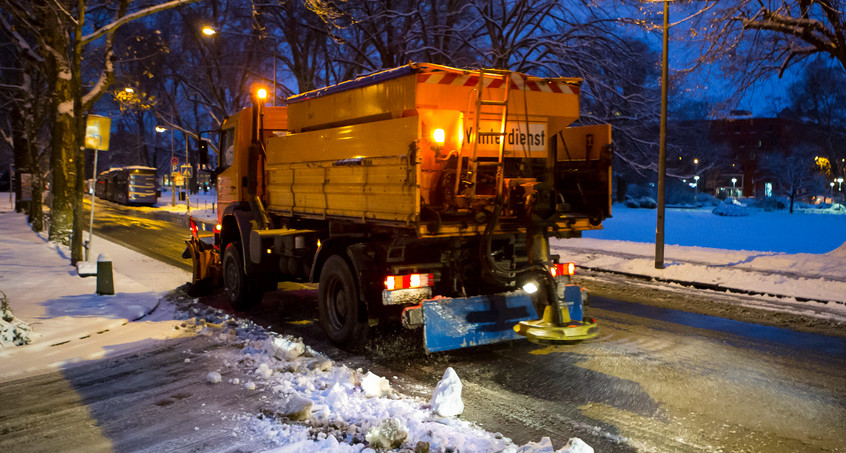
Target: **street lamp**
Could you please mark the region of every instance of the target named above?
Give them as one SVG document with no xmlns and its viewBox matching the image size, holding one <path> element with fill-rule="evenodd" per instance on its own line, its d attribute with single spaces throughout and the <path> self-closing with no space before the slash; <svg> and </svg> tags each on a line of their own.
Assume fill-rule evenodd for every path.
<svg viewBox="0 0 846 453">
<path fill-rule="evenodd" d="M 278 46 L 278 39 L 274 36 L 269 35 L 267 36 L 258 36 L 250 34 L 226 31 L 219 31 L 207 26 L 206 26 L 201 29 L 203 34 L 210 37 L 218 33 L 263 39 L 268 38 L 272 40 L 274 45 L 274 51 Z M 272 53 L 273 61 L 273 68 L 272 105 L 275 106 L 276 95 L 277 91 L 277 71 L 276 60 L 277 60 L 275 52 Z"/>
<path fill-rule="evenodd" d="M 173 127 L 170 128 L 171 136 L 171 166 L 173 161 L 174 155 L 174 134 Z M 176 202 L 175 187 L 173 179 L 171 173 L 171 182 L 172 202 L 172 206 L 175 206 Z M 156 126 L 155 130 L 160 133 L 168 129 L 161 126 Z"/>
<path fill-rule="evenodd" d="M 669 25 L 669 0 L 663 0 L 663 6 L 662 64 L 661 85 L 661 112 L 659 134 L 659 154 L 657 200 L 657 212 L 655 254 L 655 269 L 664 269 L 665 200 L 666 158 L 667 124 L 668 84 L 668 59 Z"/>
<path fill-rule="evenodd" d="M 831 182 L 829 183 L 830 187 L 830 195 L 831 201 L 833 204 L 834 199 L 833 198 L 833 188 L 835 184 L 835 182 Z"/>
<path fill-rule="evenodd" d="M 734 197 L 736 197 L 736 186 L 737 178 L 732 178 L 731 181 L 733 186 L 732 195 Z"/>
</svg>

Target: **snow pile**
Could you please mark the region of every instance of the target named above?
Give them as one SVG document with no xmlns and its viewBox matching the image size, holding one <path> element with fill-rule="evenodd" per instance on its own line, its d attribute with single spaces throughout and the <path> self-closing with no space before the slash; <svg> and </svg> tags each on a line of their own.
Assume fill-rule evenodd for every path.
<svg viewBox="0 0 846 453">
<path fill-rule="evenodd" d="M 441 380 L 435 388 L 431 401 L 432 410 L 437 414 L 446 417 L 451 417 L 459 415 L 463 412 L 464 408 L 463 402 L 461 398 L 462 386 L 461 382 L 457 374 L 452 367 L 448 367 Z"/>
<path fill-rule="evenodd" d="M 0 348 L 14 345 L 19 346 L 29 344 L 31 341 L 32 329 L 29 324 L 15 317 L 12 312 L 9 306 L 6 294 L 0 290 Z"/>
<path fill-rule="evenodd" d="M 734 217 L 749 216 L 749 209 L 733 198 L 729 198 L 712 210 L 712 213 L 721 216 Z"/>
<path fill-rule="evenodd" d="M 519 447 L 501 434 L 484 431 L 473 424 L 456 418 L 463 410 L 460 379 L 452 368 L 448 368 L 433 393 L 430 403 L 402 395 L 393 390 L 388 379 L 371 372 L 336 363 L 303 343 L 302 339 L 270 332 L 250 321 L 231 317 L 222 311 L 202 305 L 195 299 L 173 300 L 188 317 L 185 326 L 193 326 L 210 340 L 229 344 L 232 348 L 217 348 L 215 362 L 224 365 L 220 370 L 206 371 L 206 383 L 213 373 L 235 386 L 247 381 L 263 405 L 260 414 L 241 414 L 239 435 L 258 439 L 272 451 L 287 452 L 327 451 L 334 452 L 354 452 L 393 449 L 408 451 L 482 451 L 520 453 L 554 452 L 549 439 Z M 574 450 L 564 446 L 558 453 L 580 453 L 592 450 Z"/>
</svg>

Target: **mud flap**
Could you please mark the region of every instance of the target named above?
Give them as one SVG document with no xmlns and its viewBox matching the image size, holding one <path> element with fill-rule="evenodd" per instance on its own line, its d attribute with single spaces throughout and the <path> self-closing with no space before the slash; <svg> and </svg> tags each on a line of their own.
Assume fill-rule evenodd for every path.
<svg viewBox="0 0 846 453">
<path fill-rule="evenodd" d="M 524 338 L 515 332 L 513 327 L 520 321 L 538 319 L 531 297 L 522 292 L 511 292 L 513 293 L 479 296 L 464 298 L 443 298 L 426 300 L 422 302 L 424 323 L 424 345 L 427 352 L 434 352 L 450 350 Z"/>
</svg>

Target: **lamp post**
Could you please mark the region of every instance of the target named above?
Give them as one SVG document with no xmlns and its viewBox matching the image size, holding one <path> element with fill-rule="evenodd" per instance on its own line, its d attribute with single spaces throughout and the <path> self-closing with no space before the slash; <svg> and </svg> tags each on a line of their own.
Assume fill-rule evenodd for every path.
<svg viewBox="0 0 846 453">
<path fill-rule="evenodd" d="M 665 202 L 666 155 L 667 115 L 668 93 L 668 51 L 669 19 L 669 0 L 663 0 L 663 5 L 663 40 L 661 91 L 661 114 L 659 136 L 659 155 L 657 199 L 657 212 L 655 254 L 655 269 L 664 269 Z"/>
<path fill-rule="evenodd" d="M 834 199 L 833 198 L 833 188 L 835 184 L 834 182 L 831 182 L 829 183 L 830 187 L 830 195 L 831 201 L 833 204 Z"/>
<path fill-rule="evenodd" d="M 736 186 L 737 178 L 732 178 L 731 181 L 733 186 L 732 191 L 732 197 L 736 197 Z"/>
<path fill-rule="evenodd" d="M 249 37 L 261 39 L 265 39 L 266 37 L 244 33 L 214 30 L 216 29 L 206 26 L 201 29 L 203 34 L 209 37 L 219 33 L 232 35 Z M 275 106 L 275 102 L 277 95 L 277 71 L 276 60 L 277 60 L 275 52 L 271 53 L 273 60 L 273 66 L 272 89 L 273 94 L 272 97 L 272 106 Z M 274 51 L 278 46 L 278 39 L 274 36 L 267 35 L 266 38 L 272 39 L 274 46 Z"/>
<path fill-rule="evenodd" d="M 844 180 L 843 176 L 839 178 L 837 178 L 838 186 L 838 192 L 841 192 L 841 196 L 842 194 L 842 184 Z"/>
<path fill-rule="evenodd" d="M 173 127 L 170 128 L 171 136 L 171 162 L 173 161 L 174 153 L 174 134 Z M 176 202 L 175 188 L 172 176 L 170 180 L 171 182 L 172 202 L 172 206 L 175 206 Z M 168 129 L 161 126 L 156 126 L 156 131 L 160 133 Z"/>
</svg>

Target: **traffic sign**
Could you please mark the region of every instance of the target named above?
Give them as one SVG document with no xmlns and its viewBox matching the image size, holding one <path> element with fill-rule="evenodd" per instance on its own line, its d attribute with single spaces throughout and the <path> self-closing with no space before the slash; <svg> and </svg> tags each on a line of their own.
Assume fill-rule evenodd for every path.
<svg viewBox="0 0 846 453">
<path fill-rule="evenodd" d="M 192 176 L 192 169 L 191 165 L 183 165 L 179 168 L 181 168 L 181 173 L 184 177 L 189 178 L 193 177 Z"/>
<path fill-rule="evenodd" d="M 179 163 L 179 158 L 177 157 L 172 157 L 171 160 L 171 164 L 174 165 L 178 165 Z"/>
</svg>

